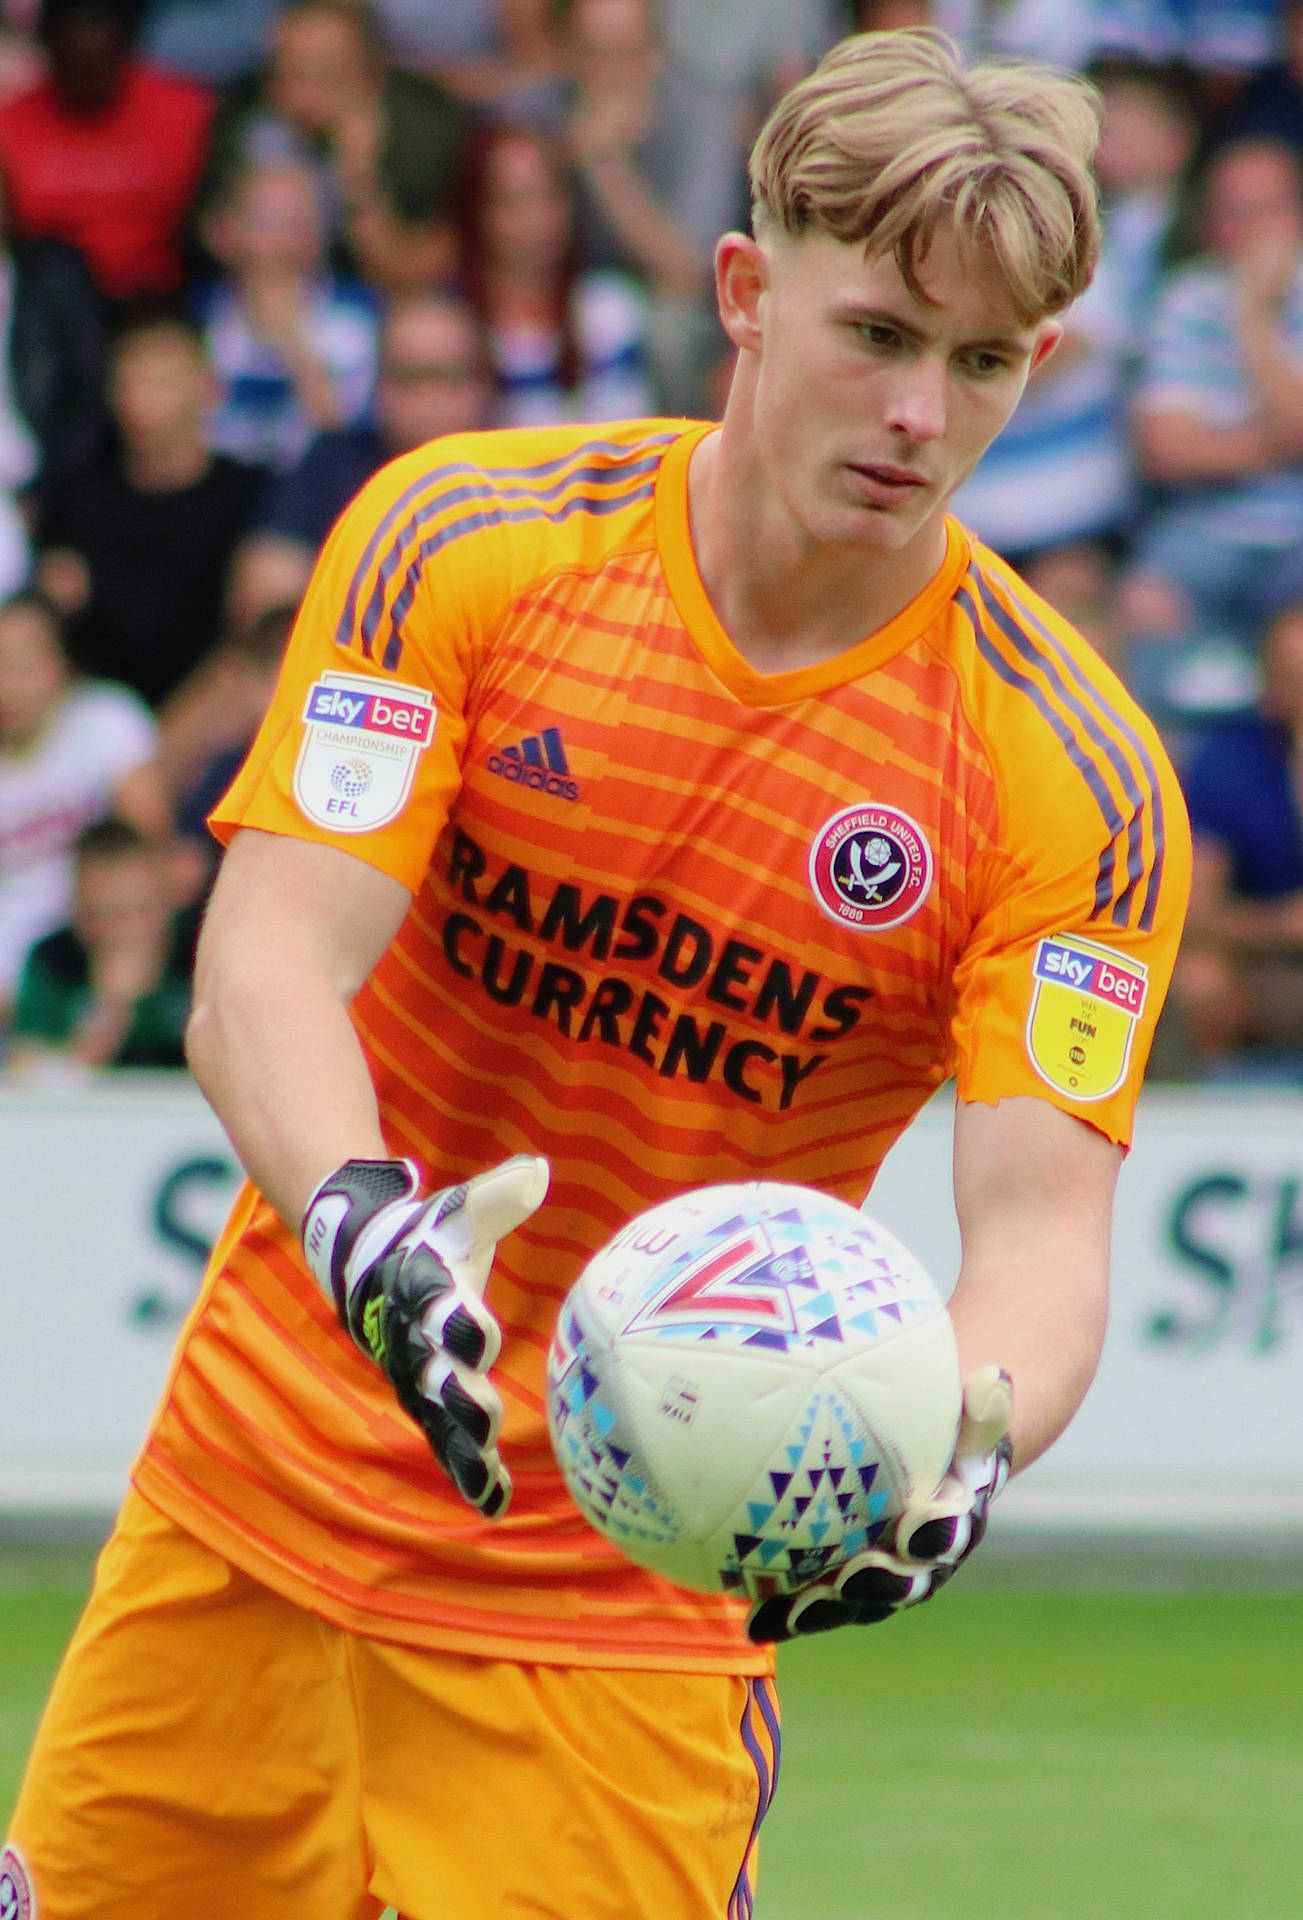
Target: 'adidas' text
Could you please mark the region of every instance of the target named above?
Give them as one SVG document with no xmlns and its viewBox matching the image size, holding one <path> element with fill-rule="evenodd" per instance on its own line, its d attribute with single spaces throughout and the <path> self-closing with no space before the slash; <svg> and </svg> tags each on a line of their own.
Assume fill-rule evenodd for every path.
<svg viewBox="0 0 1303 1920">
<path fill-rule="evenodd" d="M 517 744 L 490 753 L 487 761 L 488 771 L 530 789 L 570 801 L 578 801 L 580 786 L 571 776 L 560 733 L 557 728 L 549 727 Z"/>
</svg>

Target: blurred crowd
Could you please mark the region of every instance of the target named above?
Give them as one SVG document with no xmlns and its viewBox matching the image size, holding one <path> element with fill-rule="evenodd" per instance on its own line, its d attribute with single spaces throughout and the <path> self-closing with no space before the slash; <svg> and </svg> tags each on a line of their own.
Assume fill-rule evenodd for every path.
<svg viewBox="0 0 1303 1920">
<path fill-rule="evenodd" d="M 386 459 L 442 434 L 482 426 L 718 413 L 731 365 L 710 292 L 714 239 L 746 218 L 745 154 L 770 104 L 846 31 L 935 23 L 976 53 L 1028 55 L 1086 71 L 1102 93 L 1106 242 L 1098 273 L 1010 425 L 957 496 L 957 514 L 1093 641 L 1161 728 L 1184 781 L 1196 831 L 1195 898 L 1154 1073 L 1182 1080 L 1303 1078 L 1303 0 L 370 0 L 0 0 L 0 1059 L 10 1079 L 180 1064 L 195 932 L 215 858 L 203 823 L 258 727 L 315 553 L 345 501 Z"/>
</svg>

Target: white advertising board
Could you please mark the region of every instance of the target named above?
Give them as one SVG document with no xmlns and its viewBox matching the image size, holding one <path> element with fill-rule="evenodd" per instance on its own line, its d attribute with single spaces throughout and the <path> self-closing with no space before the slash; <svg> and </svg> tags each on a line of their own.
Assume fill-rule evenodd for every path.
<svg viewBox="0 0 1303 1920">
<path fill-rule="evenodd" d="M 1080 1414 L 1053 1450 L 1013 1483 L 1002 1504 L 1002 1524 L 1284 1529 L 1303 1538 L 1303 1098 L 1157 1091 L 1143 1100 L 1135 1149 L 1121 1175 L 1114 1244 L 1114 1303 L 1103 1363 Z M 175 1339 L 240 1176 L 231 1147 L 198 1093 L 183 1076 L 135 1077 L 82 1090 L 0 1091 L 0 1245 L 0 1350 L 6 1358 L 0 1404 L 0 1511 L 113 1507 L 165 1379 Z M 926 1111 L 889 1157 L 871 1203 L 948 1287 L 958 1268 L 958 1238 L 950 1197 L 951 1108 L 940 1100 Z"/>
</svg>

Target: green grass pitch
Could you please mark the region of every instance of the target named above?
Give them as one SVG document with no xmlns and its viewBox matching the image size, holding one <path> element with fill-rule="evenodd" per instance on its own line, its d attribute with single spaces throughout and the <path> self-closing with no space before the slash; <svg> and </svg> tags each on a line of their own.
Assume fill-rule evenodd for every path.
<svg viewBox="0 0 1303 1920">
<path fill-rule="evenodd" d="M 1296 1920 L 1303 1911 L 1303 1596 L 1297 1592 L 1077 1594 L 1030 1590 L 991 1571 L 980 1581 L 960 1582 L 931 1606 L 881 1628 L 832 1635 L 785 1652 L 780 1673 L 785 1709 L 783 1777 L 763 1846 L 757 1920 L 1158 1920 Z M 88 1567 L 84 1558 L 0 1554 L 0 1806 L 7 1811 L 47 1681 L 77 1611 Z"/>
</svg>

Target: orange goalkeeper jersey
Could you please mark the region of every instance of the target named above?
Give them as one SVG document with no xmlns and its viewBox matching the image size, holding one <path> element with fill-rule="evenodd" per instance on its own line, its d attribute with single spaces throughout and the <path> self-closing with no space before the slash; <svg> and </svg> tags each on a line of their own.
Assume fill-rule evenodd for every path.
<svg viewBox="0 0 1303 1920">
<path fill-rule="evenodd" d="M 295 1235 L 247 1189 L 217 1249 L 135 1476 L 148 1499 L 253 1575 L 342 1625 L 402 1641 L 535 1662 L 762 1672 L 769 1656 L 746 1643 L 736 1602 L 680 1592 L 633 1566 L 583 1521 L 566 1494 L 546 1438 L 543 1365 L 559 1304 L 586 1257 L 637 1211 L 687 1186 L 741 1178 L 794 1179 L 860 1202 L 893 1139 L 949 1073 L 967 1101 L 1033 1094 L 1125 1141 L 1152 1028 L 1171 971 L 1188 884 L 1188 834 L 1180 795 L 1150 725 L 1083 641 L 953 521 L 941 571 L 897 619 L 833 660 L 769 677 L 748 666 L 717 622 L 692 560 L 687 462 L 709 426 L 647 421 L 607 428 L 501 432 L 445 440 L 396 460 L 363 489 L 324 547 L 268 718 L 214 825 L 224 839 L 242 825 L 337 845 L 403 882 L 414 901 L 398 936 L 353 1005 L 392 1152 L 416 1159 L 433 1187 L 522 1152 L 546 1154 L 554 1172 L 547 1202 L 501 1245 L 487 1297 L 502 1326 L 503 1449 L 516 1491 L 502 1523 L 483 1523 L 454 1496 L 385 1382 L 349 1341 L 303 1265 Z"/>
</svg>

